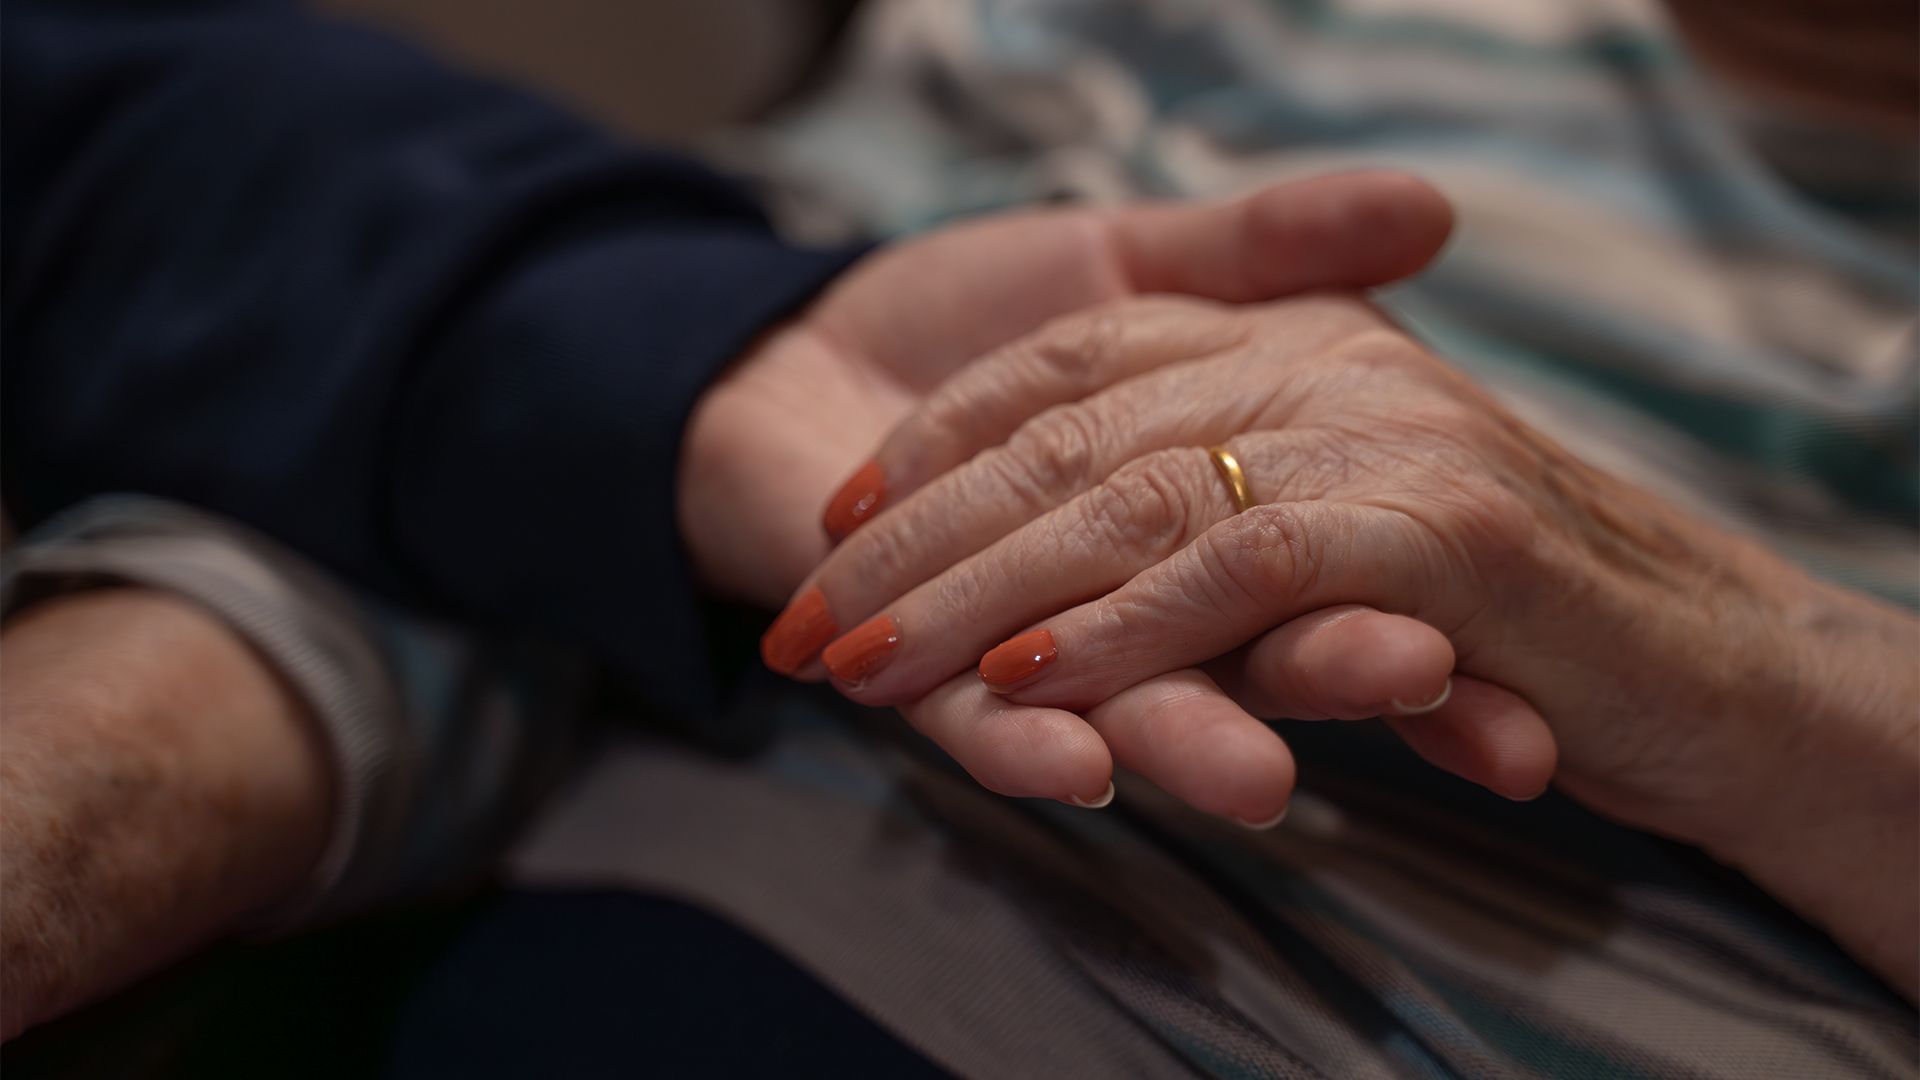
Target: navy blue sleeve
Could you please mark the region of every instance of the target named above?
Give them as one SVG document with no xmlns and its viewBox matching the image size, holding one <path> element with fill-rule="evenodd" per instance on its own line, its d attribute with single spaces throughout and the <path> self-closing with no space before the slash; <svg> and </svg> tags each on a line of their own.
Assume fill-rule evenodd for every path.
<svg viewBox="0 0 1920 1080">
<path fill-rule="evenodd" d="M 0 465 L 9 512 L 26 525 L 97 492 L 141 491 L 195 503 L 245 521 L 384 594 L 491 627 L 530 630 L 584 646 L 639 676 L 664 704 L 692 708 L 707 703 L 699 605 L 675 524 L 673 485 L 682 424 L 702 386 L 759 331 L 798 307 L 852 257 L 786 247 L 741 192 L 683 157 L 625 145 L 524 93 L 450 71 L 401 44 L 275 3 L 13 3 L 5 5 L 0 301 Z"/>
</svg>

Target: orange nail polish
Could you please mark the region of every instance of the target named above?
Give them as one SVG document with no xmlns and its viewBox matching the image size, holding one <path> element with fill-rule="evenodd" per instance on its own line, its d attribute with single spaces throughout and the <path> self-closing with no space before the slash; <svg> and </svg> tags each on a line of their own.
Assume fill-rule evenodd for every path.
<svg viewBox="0 0 1920 1080">
<path fill-rule="evenodd" d="M 880 509 L 885 500 L 886 488 L 884 475 L 877 462 L 869 462 L 856 473 L 831 500 L 823 516 L 823 526 L 833 541 L 838 543 Z"/>
<path fill-rule="evenodd" d="M 1010 689 L 1030 679 L 1057 658 L 1057 648 L 1053 637 L 1047 629 L 1041 628 L 1024 633 L 997 646 L 983 657 L 979 666 L 979 675 L 993 691 Z"/>
<path fill-rule="evenodd" d="M 761 653 L 764 662 L 771 669 L 783 675 L 791 675 L 810 660 L 838 631 L 821 590 L 814 587 L 794 600 L 780 615 L 762 638 Z"/>
<path fill-rule="evenodd" d="M 822 653 L 822 659 L 835 678 L 847 684 L 859 684 L 884 667 L 899 644 L 900 638 L 897 626 L 891 617 L 883 614 L 869 620 L 828 645 Z"/>
</svg>

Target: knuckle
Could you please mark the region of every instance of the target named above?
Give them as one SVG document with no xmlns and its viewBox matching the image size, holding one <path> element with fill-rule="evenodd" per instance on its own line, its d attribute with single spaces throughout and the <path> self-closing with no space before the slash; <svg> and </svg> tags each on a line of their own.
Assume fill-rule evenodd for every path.
<svg viewBox="0 0 1920 1080">
<path fill-rule="evenodd" d="M 924 403 L 916 415 L 909 418 L 907 426 L 910 433 L 906 439 L 897 440 L 908 446 L 915 447 L 932 441 L 947 440 L 962 443 L 971 442 L 984 405 L 977 395 L 962 392 L 949 385 L 936 391 Z"/>
<path fill-rule="evenodd" d="M 1174 451 L 1161 451 L 1129 464 L 1093 490 L 1086 503 L 1086 523 L 1092 535 L 1115 549 L 1162 558 L 1185 546 L 1190 536 L 1192 508 L 1188 485 L 1194 481 L 1189 457 Z"/>
<path fill-rule="evenodd" d="M 1407 553 L 1421 568 L 1419 576 L 1428 581 L 1476 582 L 1480 588 L 1498 588 L 1497 582 L 1526 579 L 1526 575 L 1514 576 L 1540 556 L 1543 538 L 1536 504 L 1502 477 L 1472 462 L 1469 468 L 1427 474 L 1433 482 L 1423 483 L 1418 490 L 1388 501 L 1390 505 L 1417 526 L 1416 541 Z"/>
<path fill-rule="evenodd" d="M 845 587 L 829 584 L 843 573 L 866 589 L 873 589 L 886 583 L 916 580 L 915 568 L 924 556 L 925 546 L 918 538 L 923 534 L 915 519 L 918 515 L 913 507 L 903 506 L 872 521 L 852 534 L 829 555 L 828 569 L 822 575 L 822 584 L 828 584 L 829 596 Z"/>
<path fill-rule="evenodd" d="M 1407 452 L 1412 483 L 1402 496 L 1425 508 L 1428 528 L 1446 542 L 1467 565 L 1484 567 L 1506 564 L 1534 549 L 1540 526 L 1539 485 L 1529 479 L 1534 470 L 1517 437 L 1472 402 L 1441 396 L 1404 410 L 1397 419 L 1411 439 Z"/>
<path fill-rule="evenodd" d="M 970 559 L 952 571 L 941 575 L 932 585 L 932 610 L 940 613 L 943 619 L 964 622 L 992 615 L 993 599 L 1007 595 L 1010 591 L 1003 586 L 1009 576 L 1008 568 L 992 558 L 983 556 Z"/>
<path fill-rule="evenodd" d="M 1101 374 L 1124 344 L 1127 335 L 1128 309 L 1123 302 L 1110 302 L 1089 310 L 1060 318 L 1045 325 L 1035 337 L 1031 354 L 1034 360 L 1071 386 L 1084 391 L 1098 386 Z"/>
<path fill-rule="evenodd" d="M 1002 466 L 1010 468 L 1012 485 L 1045 505 L 1055 505 L 1063 496 L 1086 488 L 1092 474 L 1100 439 L 1101 424 L 1092 409 L 1076 402 L 1050 408 L 1025 424 L 1012 436 L 1000 458 Z"/>
<path fill-rule="evenodd" d="M 1198 546 L 1199 561 L 1206 577 L 1226 599 L 1265 608 L 1311 592 L 1324 569 L 1324 545 L 1303 518 L 1298 508 L 1289 504 L 1271 504 L 1253 508 L 1206 534 Z"/>
<path fill-rule="evenodd" d="M 1030 339 L 1025 355 L 1046 374 L 1083 395 L 1109 384 L 1114 376 L 1135 366 L 1131 361 L 1143 350 L 1154 350 L 1154 343 L 1166 341 L 1170 327 L 1179 326 L 1187 332 L 1176 336 L 1194 351 L 1208 351 L 1200 342 L 1239 338 L 1242 316 L 1237 310 L 1217 302 L 1193 297 L 1158 295 L 1129 297 L 1108 301 L 1047 323 Z"/>
<path fill-rule="evenodd" d="M 1398 329 L 1375 320 L 1368 325 L 1358 328 L 1327 356 L 1327 361 L 1343 369 L 1402 374 L 1430 366 L 1430 361 L 1424 349 Z"/>
</svg>

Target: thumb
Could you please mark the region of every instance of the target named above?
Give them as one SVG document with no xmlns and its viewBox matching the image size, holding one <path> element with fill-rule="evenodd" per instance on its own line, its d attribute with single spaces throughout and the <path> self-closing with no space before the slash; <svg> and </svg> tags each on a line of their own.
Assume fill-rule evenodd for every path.
<svg viewBox="0 0 1920 1080">
<path fill-rule="evenodd" d="M 1311 289 L 1369 287 L 1403 278 L 1427 266 L 1444 244 L 1453 226 L 1453 207 L 1435 187 L 1410 174 L 1363 170 L 1268 186 L 1227 202 L 1134 204 L 1105 211 L 1121 266 L 1133 291 L 1181 293 L 1229 302 L 1257 302 Z"/>
</svg>

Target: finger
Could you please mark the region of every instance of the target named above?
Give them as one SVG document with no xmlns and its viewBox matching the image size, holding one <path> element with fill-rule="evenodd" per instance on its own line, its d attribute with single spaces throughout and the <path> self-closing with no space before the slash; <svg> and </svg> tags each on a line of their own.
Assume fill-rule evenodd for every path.
<svg viewBox="0 0 1920 1080">
<path fill-rule="evenodd" d="M 1173 555 L 1193 536 L 1235 512 L 1230 495 L 1202 449 L 1186 447 L 1159 451 L 1130 463 L 1090 490 L 886 603 L 886 609 L 830 642 L 820 655 L 842 692 L 864 704 L 885 705 L 916 699 L 953 675 L 981 662 L 981 655 L 1023 627 L 1121 587 L 1140 572 Z M 1247 465 L 1264 475 L 1306 477 L 1311 469 L 1295 460 L 1312 452 L 1283 431 L 1245 440 Z M 1070 707 L 1090 706 L 1145 677 L 1203 661 L 1208 653 L 1187 663 L 1144 671 Z M 862 594 L 863 580 L 830 583 L 837 597 Z M 1223 653 L 1271 624 L 1271 620 L 1214 651 Z"/>
<path fill-rule="evenodd" d="M 1060 614 L 986 654 L 979 665 L 984 680 L 1017 702 L 1075 709 L 1100 701 L 1144 677 L 1198 664 L 1236 648 L 1274 624 L 1341 603 L 1418 612 L 1433 604 L 1432 567 L 1442 561 L 1430 538 L 1402 514 L 1333 501 L 1262 504 L 1221 522 L 1109 593 Z"/>
<path fill-rule="evenodd" d="M 1139 204 L 1113 211 L 1110 224 L 1128 281 L 1134 291 L 1179 293 L 1238 303 L 1257 302 L 1317 288 L 1363 288 L 1390 282 L 1420 270 L 1441 250 L 1453 226 L 1453 211 L 1447 199 L 1429 183 L 1406 173 L 1370 170 L 1334 174 L 1267 187 L 1228 202 L 1211 204 L 1177 203 Z"/>
<path fill-rule="evenodd" d="M 1232 302 L 1264 301 L 1313 290 L 1365 288 L 1399 279 L 1424 267 L 1444 244 L 1454 217 L 1446 199 L 1425 182 L 1404 173 L 1365 170 L 1271 186 L 1224 203 L 1174 202 L 1132 205 L 1101 212 L 1095 219 L 1109 232 L 1126 293 L 1167 293 Z M 1152 363 L 1155 350 L 1109 350 L 1098 317 L 1055 329 L 1056 346 L 1019 351 L 983 372 L 971 365 L 908 417 L 829 502 L 822 525 L 836 542 L 933 477 L 1006 438 L 1020 423 L 1054 404 L 1072 401 Z M 1159 338 L 1163 362 L 1204 352 L 1232 330 L 1223 325 Z"/>
<path fill-rule="evenodd" d="M 1105 305 L 1064 316 L 965 365 L 939 385 L 890 432 L 875 455 L 831 499 L 821 521 L 831 540 L 837 543 L 880 512 L 981 451 L 1004 443 L 1022 424 L 1053 406 L 1080 400 L 1134 375 L 1229 348 L 1246 340 L 1252 320 L 1225 307 L 1190 298 L 1165 296 L 1127 300 L 1124 307 Z"/>
<path fill-rule="evenodd" d="M 1085 718 L 1105 741 L 1117 761 L 1193 807 L 1260 829 L 1276 824 L 1286 809 L 1295 780 L 1294 760 L 1278 735 L 1227 697 L 1209 677 L 1198 670 L 1188 669 L 1151 678 L 1124 690 L 1088 711 Z"/>
<path fill-rule="evenodd" d="M 1449 641 L 1437 629 L 1408 617 L 1349 603 L 1301 615 L 1268 632 L 1213 669 L 1223 688 L 1254 715 L 1271 718 L 1358 720 L 1386 714 L 1409 715 L 1431 710 L 1446 690 L 1456 657 Z"/>
<path fill-rule="evenodd" d="M 1113 758 L 1101 737 L 1082 717 L 1061 710 L 1014 705 L 990 693 L 968 674 L 949 681 L 921 699 L 900 707 L 910 725 L 942 748 L 984 787 L 1007 796 L 1051 798 L 1090 808 L 1105 806 L 1112 797 Z"/>
<path fill-rule="evenodd" d="M 977 658 L 983 680 L 1016 700 L 1080 711 L 1149 676 L 1201 664 L 1300 614 L 1339 602 L 1395 606 L 1419 602 L 1426 592 L 1425 567 L 1440 559 L 1429 538 L 1399 514 L 1328 502 L 1289 502 L 1295 493 L 1315 493 L 1317 436 L 1271 431 L 1234 442 L 1251 475 L 1276 478 L 1281 502 L 1239 514 L 1205 452 L 1191 447 L 1157 452 L 1131 463 L 1089 492 L 920 585 L 826 647 L 821 656 L 843 694 L 877 706 L 917 698 Z"/>
<path fill-rule="evenodd" d="M 1390 728 L 1420 756 L 1436 766 L 1511 799 L 1531 799 L 1543 793 L 1551 781 L 1557 762 L 1557 744 L 1546 721 L 1531 705 L 1511 691 L 1469 676 L 1454 676 L 1447 700 L 1425 715 L 1387 719 Z"/>
<path fill-rule="evenodd" d="M 1005 445 L 986 451 L 924 487 L 871 526 L 850 537 L 817 568 L 763 640 L 763 657 L 773 670 L 804 679 L 818 674 L 812 657 L 844 628 L 871 616 L 889 602 L 1110 477 L 1121 466 L 1155 450 L 1216 443 L 1262 419 L 1258 411 L 1282 400 L 1280 393 L 1250 397 L 1235 390 L 1248 365 L 1268 366 L 1321 348 L 1379 322 L 1378 312 L 1350 298 L 1317 297 L 1288 302 L 1285 312 L 1265 311 L 1263 319 L 1284 320 L 1285 334 L 1277 334 L 1257 358 L 1229 356 L 1174 365 L 1125 380 L 1078 403 L 1054 407 L 1023 425 Z M 1158 335 L 1156 314 L 1171 317 L 1174 309 L 1162 306 L 1140 318 L 1141 336 L 1109 352 L 1156 351 L 1173 332 Z M 1190 481 L 1215 489 L 1218 480 L 1209 472 Z M 1002 355 L 1001 365 L 1018 369 L 1020 353 Z M 1276 471 L 1275 476 L 1291 476 L 1305 464 Z M 1068 595 L 1074 603 L 1092 594 Z"/>
<path fill-rule="evenodd" d="M 1244 344 L 1260 323 L 1284 319 L 1285 332 L 1262 341 L 1262 362 L 1273 365 L 1321 351 L 1342 339 L 1386 323 L 1379 311 L 1356 296 L 1331 294 L 1303 298 L 1254 315 L 1183 297 L 1152 297 L 1062 317 L 966 366 L 940 385 L 890 433 L 875 459 L 860 469 L 829 502 L 822 525 L 837 543 L 879 514 L 980 455 L 987 455 L 978 471 L 1003 482 L 1012 467 L 1055 506 L 1099 475 L 1087 454 L 1099 450 L 1138 453 L 1187 438 L 1222 437 L 1213 421 L 1226 410 L 1151 411 L 1152 418 L 1179 421 L 1182 427 L 1162 427 L 1158 439 L 1124 425 L 1115 433 L 1134 435 L 1125 445 L 1089 446 L 1084 425 L 1100 394 L 1150 372 L 1215 356 Z M 1169 372 L 1149 393 L 1136 388 L 1127 400 L 1163 403 L 1167 395 L 1181 393 L 1183 377 Z M 1245 404 L 1212 386 L 1201 386 L 1195 401 Z M 1002 501 L 997 506 L 1032 515 L 1031 501 Z"/>
</svg>

